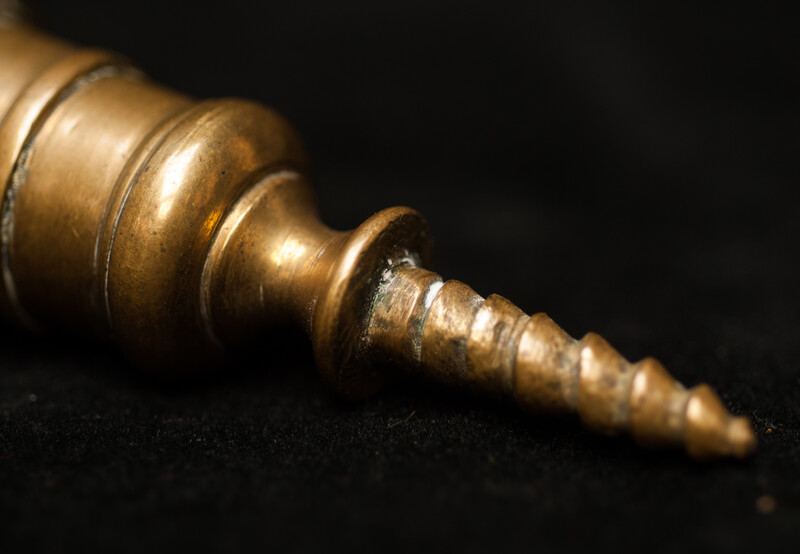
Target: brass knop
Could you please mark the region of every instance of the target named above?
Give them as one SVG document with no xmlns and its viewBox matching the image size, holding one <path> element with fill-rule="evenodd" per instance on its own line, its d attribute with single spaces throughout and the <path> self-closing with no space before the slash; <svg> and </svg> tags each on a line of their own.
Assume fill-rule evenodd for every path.
<svg viewBox="0 0 800 554">
<path fill-rule="evenodd" d="M 707 385 L 685 390 L 652 358 L 630 364 L 596 334 L 575 341 L 544 314 L 529 316 L 500 296 L 481 297 L 461 282 L 447 281 L 425 269 L 430 257 L 430 235 L 422 216 L 408 208 L 393 208 L 377 213 L 352 232 L 332 231 L 318 220 L 302 144 L 288 123 L 266 107 L 240 100 L 197 101 L 156 85 L 112 53 L 74 48 L 7 17 L 0 26 L 0 184 L 3 196 L 0 223 L 0 308 L 10 320 L 32 328 L 78 329 L 114 340 L 142 367 L 155 372 L 188 373 L 219 358 L 225 349 L 266 334 L 268 327 L 292 321 L 308 330 L 321 376 L 338 393 L 355 399 L 375 392 L 383 381 L 382 366 L 391 365 L 421 372 L 439 381 L 508 396 L 527 411 L 576 414 L 587 428 L 606 434 L 628 433 L 645 446 L 683 446 L 692 457 L 747 456 L 756 444 L 749 420 L 732 417 Z"/>
</svg>

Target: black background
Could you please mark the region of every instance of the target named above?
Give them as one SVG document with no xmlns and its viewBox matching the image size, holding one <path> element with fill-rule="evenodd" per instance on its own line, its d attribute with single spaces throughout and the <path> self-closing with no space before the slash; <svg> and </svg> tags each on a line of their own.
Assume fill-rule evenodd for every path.
<svg viewBox="0 0 800 554">
<path fill-rule="evenodd" d="M 797 198 L 800 97 L 797 19 L 771 8 L 646 3 L 437 1 L 373 2 L 66 2 L 30 1 L 41 26 L 72 41 L 119 50 L 160 81 L 198 97 L 241 96 L 272 104 L 296 125 L 311 152 L 323 218 L 335 228 L 352 228 L 373 212 L 388 205 L 409 204 L 427 215 L 437 241 L 436 271 L 469 283 L 481 294 L 501 293 L 528 311 L 546 311 L 572 335 L 598 331 L 631 360 L 654 354 L 684 383 L 711 382 L 734 413 L 752 416 L 761 446 L 752 461 L 695 465 L 678 453 L 644 453 L 625 439 L 595 438 L 573 422 L 520 415 L 512 406 L 400 377 L 374 400 L 353 404 L 335 399 L 314 376 L 308 341 L 298 331 L 278 330 L 207 382 L 168 385 L 140 378 L 113 349 L 85 342 L 4 332 L 0 349 L 0 540 L 30 552 L 100 547 L 129 552 L 193 547 L 202 550 L 458 549 L 468 551 L 582 549 L 793 551 L 800 546 L 800 337 Z M 777 508 L 766 515 L 755 506 L 762 495 L 772 495 Z"/>
</svg>

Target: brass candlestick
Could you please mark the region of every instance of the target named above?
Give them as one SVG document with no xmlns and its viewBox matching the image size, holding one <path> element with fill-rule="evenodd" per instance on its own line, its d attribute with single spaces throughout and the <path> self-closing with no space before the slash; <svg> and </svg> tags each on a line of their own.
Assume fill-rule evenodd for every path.
<svg viewBox="0 0 800 554">
<path fill-rule="evenodd" d="M 732 417 L 706 384 L 686 391 L 653 358 L 630 364 L 595 333 L 574 341 L 543 313 L 529 317 L 501 296 L 482 298 L 460 281 L 443 282 L 437 274 L 422 268 L 429 262 L 430 238 L 424 219 L 410 208 L 396 207 L 377 213 L 352 232 L 335 232 L 319 222 L 306 175 L 307 160 L 299 139 L 284 119 L 258 104 L 239 100 L 196 101 L 156 85 L 114 55 L 102 51 L 77 49 L 7 17 L 0 24 L 0 182 L 3 186 L 0 255 L 2 278 L 0 304 L 7 317 L 30 328 L 79 328 L 114 339 L 136 363 L 152 371 L 180 373 L 217 359 L 224 349 L 266 332 L 270 325 L 294 321 L 309 332 L 320 376 L 338 393 L 355 399 L 375 392 L 383 380 L 378 366 L 389 364 L 420 371 L 434 379 L 511 396 L 523 409 L 552 413 L 577 413 L 586 427 L 608 435 L 628 432 L 641 444 L 651 446 L 683 445 L 692 457 L 747 456 L 756 444 L 748 419 Z"/>
</svg>

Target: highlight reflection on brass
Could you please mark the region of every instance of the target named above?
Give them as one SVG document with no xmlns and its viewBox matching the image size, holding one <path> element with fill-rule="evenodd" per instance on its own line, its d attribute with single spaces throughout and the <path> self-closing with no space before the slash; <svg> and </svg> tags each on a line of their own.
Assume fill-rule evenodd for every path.
<svg viewBox="0 0 800 554">
<path fill-rule="evenodd" d="M 3 188 L 1 250 L 3 273 L 0 308 L 7 318 L 30 327 L 82 329 L 115 341 L 146 370 L 175 373 L 194 370 L 218 358 L 225 349 L 267 333 L 268 326 L 292 321 L 309 331 L 320 376 L 338 393 L 355 399 L 375 392 L 383 381 L 382 366 L 393 365 L 423 372 L 435 380 L 509 396 L 525 410 L 577 414 L 586 427 L 604 434 L 630 433 L 643 446 L 683 446 L 693 457 L 747 456 L 756 445 L 749 420 L 732 417 L 707 385 L 685 390 L 652 358 L 630 364 L 596 334 L 573 340 L 543 313 L 529 316 L 500 296 L 481 297 L 461 282 L 446 281 L 428 270 L 431 237 L 420 214 L 399 206 L 377 213 L 351 232 L 332 231 L 319 221 L 307 175 L 307 159 L 299 139 L 282 117 L 256 103 L 230 99 L 199 102 L 154 84 L 111 53 L 74 48 L 7 17 L 0 22 L 0 182 Z"/>
</svg>

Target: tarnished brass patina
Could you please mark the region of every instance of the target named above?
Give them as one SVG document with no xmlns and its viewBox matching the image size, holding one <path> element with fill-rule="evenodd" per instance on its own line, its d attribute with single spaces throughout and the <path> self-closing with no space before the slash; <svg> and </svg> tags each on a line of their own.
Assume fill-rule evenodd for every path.
<svg viewBox="0 0 800 554">
<path fill-rule="evenodd" d="M 0 25 L 0 181 L 3 190 L 0 244 L 1 304 L 6 317 L 30 328 L 80 329 L 113 339 L 141 367 L 158 372 L 189 372 L 218 358 L 224 349 L 265 333 L 270 326 L 292 321 L 308 330 L 321 377 L 339 394 L 356 399 L 376 392 L 382 381 L 381 367 L 392 365 L 422 372 L 434 379 L 510 396 L 525 410 L 552 413 L 576 413 L 587 428 L 611 435 L 627 432 L 646 446 L 683 446 L 693 458 L 743 457 L 754 451 L 755 439 L 748 419 L 731 416 L 707 385 L 685 390 L 653 358 L 630 364 L 595 333 L 573 340 L 543 313 L 529 316 L 499 295 L 483 298 L 459 281 L 445 281 L 427 269 L 431 238 L 422 216 L 406 207 L 383 210 L 349 233 L 331 230 L 319 221 L 307 176 L 307 159 L 299 139 L 282 117 L 256 103 L 239 100 L 197 101 L 153 83 L 113 53 L 75 48 L 8 17 Z"/>
</svg>

